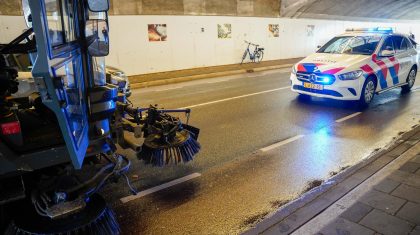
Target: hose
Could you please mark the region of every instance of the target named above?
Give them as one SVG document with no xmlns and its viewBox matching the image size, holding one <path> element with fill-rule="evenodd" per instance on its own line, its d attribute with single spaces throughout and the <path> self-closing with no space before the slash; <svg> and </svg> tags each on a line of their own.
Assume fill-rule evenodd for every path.
<svg viewBox="0 0 420 235">
<path fill-rule="evenodd" d="M 113 167 L 114 167 L 115 164 L 113 163 L 109 163 L 98 171 L 92 178 L 85 182 L 67 190 L 66 189 L 66 193 L 71 193 L 81 189 L 82 188 L 92 183 L 98 178 L 106 171 Z"/>
<path fill-rule="evenodd" d="M 129 182 L 128 178 L 125 174 L 129 169 L 131 165 L 131 161 L 129 159 L 122 155 L 118 155 L 118 161 L 113 170 L 113 171 L 106 175 L 97 185 L 97 186 L 93 188 L 85 193 L 85 198 L 89 198 L 92 195 L 101 189 L 105 183 L 111 176 L 115 175 L 120 176 L 121 174 L 125 178 L 132 193 L 136 194 L 138 192 L 132 186 Z M 127 163 L 125 166 L 121 167 L 123 160 Z"/>
</svg>

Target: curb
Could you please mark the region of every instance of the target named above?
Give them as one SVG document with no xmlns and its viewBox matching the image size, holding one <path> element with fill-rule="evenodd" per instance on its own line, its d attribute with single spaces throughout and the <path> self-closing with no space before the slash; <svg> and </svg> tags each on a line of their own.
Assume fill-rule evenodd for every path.
<svg viewBox="0 0 420 235">
<path fill-rule="evenodd" d="M 165 79 L 154 81 L 147 82 L 133 83 L 130 85 L 131 89 L 144 88 L 154 86 L 166 85 L 171 84 L 195 80 L 211 78 L 217 77 L 228 76 L 253 72 L 258 72 L 278 69 L 287 68 L 293 66 L 293 64 L 283 64 L 281 65 L 276 65 L 272 66 L 260 67 L 245 69 L 227 71 L 210 73 L 204 74 L 173 78 Z"/>
<path fill-rule="evenodd" d="M 312 206 L 309 204 L 316 204 L 317 199 L 322 199 L 322 195 L 329 193 L 331 194 L 338 185 L 349 179 L 354 175 L 360 171 L 362 171 L 371 164 L 375 164 L 377 160 L 380 161 L 383 156 L 394 156 L 398 157 L 413 146 L 407 146 L 410 138 L 420 133 L 420 125 L 415 125 L 413 129 L 405 133 L 385 147 L 372 153 L 364 160 L 353 166 L 352 166 L 336 175 L 326 181 L 320 186 L 309 191 L 299 196 L 299 197 L 285 205 L 258 223 L 253 227 L 242 233 L 244 235 L 259 234 L 266 231 L 276 225 L 287 219 L 290 216 L 301 209 L 303 209 L 307 206 Z M 291 233 L 323 211 L 335 202 L 334 200 L 326 205 L 323 205 L 323 208 L 318 208 L 320 211 L 312 216 L 302 223 L 295 229 L 287 232 Z M 367 175 L 365 180 L 361 180 L 359 184 L 354 185 L 346 190 L 350 191 L 356 187 L 372 175 Z M 373 174 L 387 165 L 389 163 L 386 163 L 374 172 Z"/>
</svg>

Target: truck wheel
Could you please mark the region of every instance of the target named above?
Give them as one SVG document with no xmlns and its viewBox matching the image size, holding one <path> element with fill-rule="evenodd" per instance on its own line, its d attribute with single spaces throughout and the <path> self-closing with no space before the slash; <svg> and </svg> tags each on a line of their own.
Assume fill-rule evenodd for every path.
<svg viewBox="0 0 420 235">
<path fill-rule="evenodd" d="M 361 96 L 359 101 L 359 105 L 362 107 L 367 107 L 372 101 L 375 95 L 376 88 L 376 84 L 372 77 L 369 77 L 366 79 L 361 92 Z"/>
<path fill-rule="evenodd" d="M 105 200 L 97 194 L 95 194 L 90 199 L 83 210 L 75 214 L 59 219 L 52 220 L 52 219 L 38 215 L 33 208 L 31 202 L 23 203 L 13 208 L 13 220 L 6 231 L 5 235 L 15 235 L 58 234 L 107 234 L 119 234 L 120 232 L 119 226 L 113 212 L 106 204 Z"/>
<path fill-rule="evenodd" d="M 402 92 L 405 93 L 409 92 L 414 85 L 417 73 L 417 71 L 415 67 L 413 67 L 410 71 L 406 81 L 407 83 L 406 85 L 402 86 Z"/>
</svg>

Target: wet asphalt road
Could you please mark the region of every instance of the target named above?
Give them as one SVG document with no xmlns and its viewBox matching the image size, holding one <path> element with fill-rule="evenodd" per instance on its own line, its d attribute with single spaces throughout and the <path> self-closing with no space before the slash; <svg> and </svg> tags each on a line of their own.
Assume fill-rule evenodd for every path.
<svg viewBox="0 0 420 235">
<path fill-rule="evenodd" d="M 130 174 L 136 187 L 141 191 L 193 173 L 202 173 L 199 177 L 138 199 L 123 204 L 117 199 L 127 196 L 128 188 L 122 184 L 107 187 L 105 194 L 112 201 L 122 227 L 123 234 L 237 234 L 244 230 L 260 218 L 273 211 L 287 201 L 299 196 L 311 181 L 328 179 L 333 174 L 366 158 L 376 149 L 384 147 L 400 134 L 410 129 L 420 121 L 420 89 L 417 81 L 414 92 L 402 95 L 399 88 L 376 96 L 374 101 L 368 109 L 360 110 L 353 103 L 314 98 L 308 101 L 299 99 L 289 88 L 289 70 L 278 70 L 266 72 L 256 73 L 176 84 L 135 90 L 130 100 L 136 105 L 144 106 L 157 103 L 166 108 L 178 108 L 192 106 L 191 124 L 201 129 L 199 140 L 203 149 L 194 161 L 185 165 L 156 168 L 146 166 L 135 160 Z M 290 143 L 260 151 L 260 149 L 283 141 L 291 139 Z M 359 115 L 341 122 L 335 121 L 361 111 Z M 134 153 L 128 150 L 122 152 L 134 160 Z"/>
</svg>

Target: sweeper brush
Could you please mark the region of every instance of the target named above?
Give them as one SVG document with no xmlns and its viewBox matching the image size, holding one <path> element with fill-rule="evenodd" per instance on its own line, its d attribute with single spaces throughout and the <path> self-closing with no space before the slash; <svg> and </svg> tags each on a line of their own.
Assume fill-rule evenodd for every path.
<svg viewBox="0 0 420 235">
<path fill-rule="evenodd" d="M 87 203 L 86 209 L 82 211 L 64 218 L 53 220 L 46 217 L 41 217 L 34 211 L 23 210 L 25 213 L 16 212 L 16 216 L 5 232 L 5 235 L 23 235 L 46 234 L 81 235 L 95 235 L 120 234 L 120 228 L 113 212 L 107 206 L 104 199 L 97 194 L 94 194 Z"/>
<path fill-rule="evenodd" d="M 183 130 L 175 133 L 175 137 L 169 142 L 162 142 L 162 136 L 158 134 L 149 135 L 146 139 L 142 147 L 142 151 L 140 152 L 139 157 L 145 161 L 146 163 L 150 163 L 156 166 L 162 166 L 167 165 L 172 163 L 174 164 L 191 161 L 195 155 L 199 152 L 200 148 L 200 144 L 193 138 L 191 133 L 187 130 Z"/>
<path fill-rule="evenodd" d="M 197 140 L 199 132 L 199 129 L 182 123 L 179 118 L 172 116 L 165 112 L 173 112 L 174 110 L 160 110 L 153 108 L 149 108 L 148 114 L 145 139 L 141 150 L 138 154 L 138 157 L 146 162 L 155 166 L 162 166 L 172 164 L 184 163 L 193 160 L 194 156 L 199 152 L 201 147 Z"/>
</svg>

